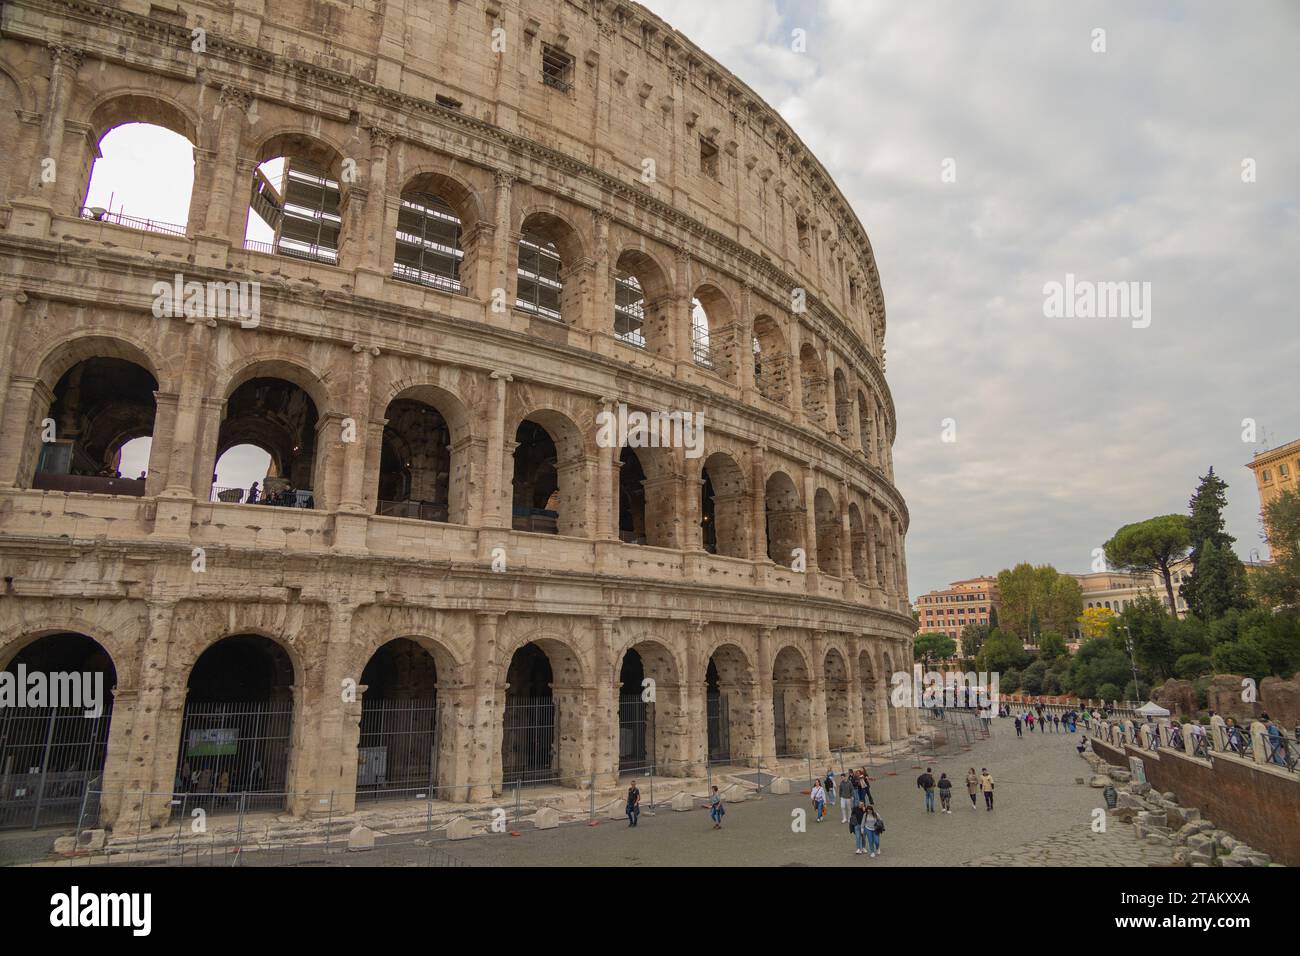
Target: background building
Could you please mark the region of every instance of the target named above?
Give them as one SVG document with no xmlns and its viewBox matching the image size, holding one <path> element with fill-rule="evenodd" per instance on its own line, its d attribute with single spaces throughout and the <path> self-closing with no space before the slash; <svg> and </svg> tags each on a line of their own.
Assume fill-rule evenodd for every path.
<svg viewBox="0 0 1300 956">
<path fill-rule="evenodd" d="M 1268 504 L 1284 492 L 1300 489 L 1300 438 L 1274 449 L 1257 453 L 1248 465 L 1255 477 L 1260 505 L 1261 518 Z"/>
<path fill-rule="evenodd" d="M 934 590 L 916 599 L 915 608 L 918 614 L 918 631 L 943 633 L 958 641 L 958 654 L 961 654 L 960 640 L 962 629 L 969 624 L 988 624 L 991 610 L 998 606 L 997 577 L 983 576 L 951 583 L 947 589 Z"/>
</svg>

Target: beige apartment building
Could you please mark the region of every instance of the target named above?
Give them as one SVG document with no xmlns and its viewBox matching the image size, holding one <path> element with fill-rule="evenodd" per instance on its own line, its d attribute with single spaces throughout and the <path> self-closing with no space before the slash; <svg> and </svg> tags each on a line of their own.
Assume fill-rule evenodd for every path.
<svg viewBox="0 0 1300 956">
<path fill-rule="evenodd" d="M 354 5 L 281 0 L 200 0 L 168 8 L 142 0 L 16 0 L 3 4 L 0 68 L 0 528 L 0 666 L 102 673 L 112 691 L 111 710 L 67 740 L 32 724 L 0 764 L 0 773 L 57 775 L 73 819 L 91 788 L 103 824 L 125 830 L 166 824 L 176 806 L 211 793 L 253 793 L 262 808 L 301 815 L 431 792 L 448 801 L 485 801 L 519 784 L 612 788 L 622 773 L 702 774 L 707 764 L 745 763 L 887 741 L 915 730 L 915 713 L 889 704 L 889 676 L 913 660 L 904 544 L 910 516 L 892 476 L 897 417 L 885 373 L 883 293 L 867 232 L 826 170 L 777 112 L 688 38 L 637 4 L 618 0 L 506 0 Z M 188 211 L 166 224 L 85 203 L 106 136 L 133 122 L 167 129 L 192 145 L 194 185 Z M 625 411 L 703 414 L 702 447 L 600 438 L 602 419 Z M 216 486 L 222 456 L 249 445 L 272 461 L 259 488 Z M 160 309 L 158 289 L 192 286 L 200 303 Z M 124 445 L 147 440 L 147 466 L 121 475 Z M 260 315 L 230 310 L 234 285 L 260 294 Z M 978 620 L 992 596 L 979 588 L 966 609 Z M 158 181 L 190 171 L 150 167 Z"/>
<path fill-rule="evenodd" d="M 942 633 L 958 641 L 958 654 L 961 654 L 961 632 L 968 624 L 988 624 L 991 610 L 998 606 L 997 577 L 983 576 L 955 582 L 945 589 L 932 591 L 916 599 L 915 607 L 918 617 L 918 631 Z"/>
<path fill-rule="evenodd" d="M 1257 486 L 1261 515 L 1269 504 L 1285 491 L 1294 491 L 1300 488 L 1300 438 L 1277 448 L 1257 453 L 1248 465 L 1254 474 Z"/>
</svg>

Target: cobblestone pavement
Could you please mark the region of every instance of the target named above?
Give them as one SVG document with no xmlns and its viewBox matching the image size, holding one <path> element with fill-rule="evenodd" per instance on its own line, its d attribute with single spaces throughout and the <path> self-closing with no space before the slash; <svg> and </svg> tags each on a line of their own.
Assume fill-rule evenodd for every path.
<svg viewBox="0 0 1300 956">
<path fill-rule="evenodd" d="M 883 776 L 873 784 L 873 794 L 887 827 L 880 858 L 854 856 L 852 837 L 840 820 L 840 807 L 828 808 L 828 821 L 816 824 L 810 811 L 805 833 L 792 832 L 792 810 L 811 809 L 806 795 L 768 796 L 730 806 L 722 831 L 713 831 L 706 811 L 644 813 L 636 830 L 619 821 L 603 820 L 598 826 L 574 825 L 551 831 L 520 830 L 519 836 L 493 835 L 441 845 L 455 857 L 473 865 L 591 865 L 620 866 L 799 865 L 822 866 L 835 862 L 866 867 L 985 865 L 1066 866 L 1142 866 L 1168 862 L 1168 850 L 1138 845 L 1129 827 L 1109 819 L 1107 833 L 1092 832 L 1093 809 L 1104 806 L 1100 791 L 1074 782 L 1089 770 L 1074 748 L 1080 735 L 1036 733 L 1017 739 L 1008 720 L 996 720 L 992 739 L 977 743 L 970 753 L 934 762 L 935 777 L 944 770 L 957 782 L 951 814 L 927 814 L 914 779 L 920 771 L 904 765 L 897 776 Z M 994 811 L 971 807 L 962 782 L 969 766 L 990 768 L 996 782 Z"/>
</svg>

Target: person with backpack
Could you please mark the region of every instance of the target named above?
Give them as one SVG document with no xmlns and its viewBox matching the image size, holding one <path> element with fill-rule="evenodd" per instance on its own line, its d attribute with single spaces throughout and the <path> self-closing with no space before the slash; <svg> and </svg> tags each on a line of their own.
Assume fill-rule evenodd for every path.
<svg viewBox="0 0 1300 956">
<path fill-rule="evenodd" d="M 874 806 L 867 804 L 864 808 L 863 818 L 860 826 L 866 829 L 867 842 L 870 856 L 875 858 L 881 854 L 880 839 L 885 829 L 883 821 L 875 811 Z"/>
<path fill-rule="evenodd" d="M 924 773 L 918 776 L 916 783 L 917 787 L 924 790 L 926 811 L 930 813 L 934 813 L 934 800 L 935 780 L 932 775 L 931 768 L 927 767 Z"/>
<path fill-rule="evenodd" d="M 863 822 L 866 806 L 865 802 L 858 801 L 854 806 L 851 812 L 849 824 L 850 831 L 854 838 L 855 848 L 855 855 L 865 854 L 867 842 L 867 832 Z"/>
<path fill-rule="evenodd" d="M 952 782 L 948 777 L 946 773 L 941 773 L 937 786 L 940 795 L 941 813 L 952 814 L 951 807 Z"/>
<path fill-rule="evenodd" d="M 849 823 L 848 819 L 854 804 L 855 790 L 850 774 L 846 772 L 838 784 L 838 794 L 840 798 L 840 802 L 842 817 L 842 823 Z"/>
<path fill-rule="evenodd" d="M 992 777 L 986 768 L 981 768 L 980 788 L 984 795 L 986 804 L 986 811 L 992 811 L 993 807 L 993 800 L 994 782 Z"/>
<path fill-rule="evenodd" d="M 821 823 L 823 818 L 825 803 L 825 791 L 820 781 L 814 781 L 811 790 L 811 799 L 817 813 L 816 822 Z"/>
<path fill-rule="evenodd" d="M 717 785 L 713 785 L 710 800 L 710 816 L 713 820 L 713 829 L 722 829 L 722 817 L 725 813 L 725 809 L 722 798 Z"/>
<path fill-rule="evenodd" d="M 1018 715 L 1014 720 L 1014 724 L 1016 735 L 1019 738 L 1023 736 L 1022 729 L 1022 723 L 1021 719 Z"/>
<path fill-rule="evenodd" d="M 966 786 L 973 811 L 977 809 L 977 795 L 979 788 L 979 778 L 973 767 L 968 770 L 966 778 Z"/>
<path fill-rule="evenodd" d="M 833 807 L 835 804 L 836 792 L 835 776 L 832 768 L 828 767 L 823 781 L 823 785 L 826 795 L 827 805 Z"/>
</svg>

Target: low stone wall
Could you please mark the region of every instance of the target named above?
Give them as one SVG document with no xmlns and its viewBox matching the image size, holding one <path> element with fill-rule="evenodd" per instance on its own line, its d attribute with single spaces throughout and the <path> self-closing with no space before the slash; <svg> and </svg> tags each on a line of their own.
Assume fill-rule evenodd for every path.
<svg viewBox="0 0 1300 956">
<path fill-rule="evenodd" d="M 1196 807 L 1217 825 L 1266 852 L 1276 861 L 1291 866 L 1300 865 L 1300 784 L 1296 775 L 1229 755 L 1212 754 L 1208 760 L 1197 759 L 1175 750 L 1149 751 L 1129 745 L 1120 748 L 1093 738 L 1092 750 L 1113 766 L 1128 769 L 1130 756 L 1141 758 L 1147 780 L 1156 791 L 1174 793 L 1182 804 Z"/>
</svg>

